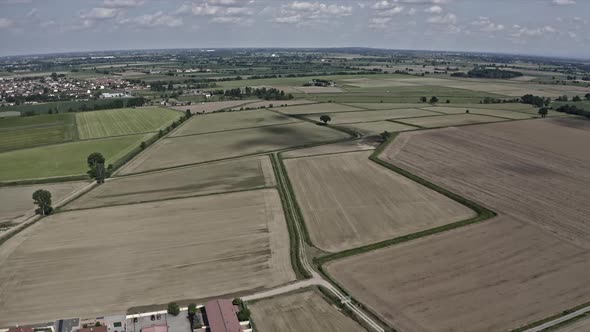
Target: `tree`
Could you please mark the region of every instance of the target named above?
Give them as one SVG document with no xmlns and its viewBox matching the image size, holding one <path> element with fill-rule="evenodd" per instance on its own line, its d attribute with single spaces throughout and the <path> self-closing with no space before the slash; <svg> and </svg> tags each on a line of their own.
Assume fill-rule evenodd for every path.
<svg viewBox="0 0 590 332">
<path fill-rule="evenodd" d="M 588 100 L 590 100 L 590 93 L 586 93 L 585 95 L 585 99 Z"/>
<path fill-rule="evenodd" d="M 33 193 L 32 197 L 34 204 L 38 206 L 36 212 L 44 216 L 49 214 L 53 211 L 52 205 L 51 194 L 48 190 L 39 189 Z"/>
<path fill-rule="evenodd" d="M 197 309 L 196 304 L 192 303 L 188 305 L 188 314 L 187 318 L 189 319 L 190 323 L 191 331 L 193 330 L 194 326 L 194 321 L 197 311 Z"/>
<path fill-rule="evenodd" d="M 470 113 L 469 109 L 468 109 L 464 112 L 468 114 L 469 113 Z"/>
<path fill-rule="evenodd" d="M 96 179 L 97 183 L 103 183 L 106 176 L 106 171 L 104 166 L 105 160 L 104 156 L 101 153 L 95 152 L 88 156 L 87 162 L 89 169 L 87 173 L 90 177 Z"/>
<path fill-rule="evenodd" d="M 447 98 L 446 103 L 449 104 L 450 102 L 449 98 L 448 100 Z"/>
<path fill-rule="evenodd" d="M 143 151 L 147 146 L 147 145 L 145 141 L 143 141 L 140 143 L 140 147 Z"/>
<path fill-rule="evenodd" d="M 191 117 L 192 115 L 191 111 L 189 110 L 191 109 L 187 109 L 185 112 L 185 115 L 187 119 Z"/>
<path fill-rule="evenodd" d="M 439 100 L 436 96 L 432 96 L 430 99 L 429 103 L 433 104 L 438 102 Z"/>
<path fill-rule="evenodd" d="M 423 96 L 424 97 L 420 97 L 420 101 L 423 103 L 426 103 L 427 101 L 427 97 Z"/>
<path fill-rule="evenodd" d="M 326 124 L 331 121 L 331 117 L 328 115 L 323 115 L 321 116 L 320 117 L 320 121 L 321 121 L 325 124 Z"/>
<path fill-rule="evenodd" d="M 383 141 L 386 141 L 391 138 L 391 133 L 387 131 L 385 131 L 380 134 L 380 135 Z"/>
<path fill-rule="evenodd" d="M 174 316 L 177 316 L 180 312 L 180 308 L 178 304 L 174 302 L 172 302 L 168 304 L 168 308 L 167 310 L 168 314 L 170 314 Z"/>
<path fill-rule="evenodd" d="M 580 102 L 583 100 L 579 97 L 581 96 L 577 96 L 577 95 L 573 97 L 572 101 L 575 102 Z"/>
<path fill-rule="evenodd" d="M 548 112 L 548 109 L 545 107 L 543 107 L 538 110 L 538 114 L 541 115 L 542 118 L 545 118 Z"/>
</svg>

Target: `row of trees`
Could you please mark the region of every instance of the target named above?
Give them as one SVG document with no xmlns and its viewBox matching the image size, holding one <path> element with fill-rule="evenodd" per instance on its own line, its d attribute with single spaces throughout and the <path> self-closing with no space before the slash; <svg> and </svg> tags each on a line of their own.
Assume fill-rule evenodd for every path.
<svg viewBox="0 0 590 332">
<path fill-rule="evenodd" d="M 466 73 L 459 72 L 451 74 L 451 76 L 456 77 L 466 77 L 479 78 L 502 79 L 508 79 L 523 76 L 521 72 L 505 70 L 497 69 L 491 69 L 478 67 L 473 69 Z"/>
<path fill-rule="evenodd" d="M 237 99 L 241 99 L 247 97 L 255 96 L 260 99 L 269 100 L 289 100 L 294 98 L 292 94 L 287 94 L 282 90 L 274 88 L 257 88 L 247 87 L 243 89 L 239 88 L 229 89 L 222 92 L 224 96 Z"/>
</svg>

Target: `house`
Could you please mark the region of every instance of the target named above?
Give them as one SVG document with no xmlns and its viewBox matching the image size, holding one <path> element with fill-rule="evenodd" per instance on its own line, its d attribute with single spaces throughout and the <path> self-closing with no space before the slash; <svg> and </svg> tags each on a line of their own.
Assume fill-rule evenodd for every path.
<svg viewBox="0 0 590 332">
<path fill-rule="evenodd" d="M 205 310 L 207 318 L 209 329 L 212 332 L 242 332 L 244 331 L 237 317 L 238 310 L 237 306 L 233 305 L 231 301 L 226 299 L 209 300 L 205 305 Z"/>
<path fill-rule="evenodd" d="M 140 330 L 143 332 L 168 332 L 168 328 L 167 325 L 163 325 L 154 325 L 149 327 L 145 327 Z"/>
</svg>

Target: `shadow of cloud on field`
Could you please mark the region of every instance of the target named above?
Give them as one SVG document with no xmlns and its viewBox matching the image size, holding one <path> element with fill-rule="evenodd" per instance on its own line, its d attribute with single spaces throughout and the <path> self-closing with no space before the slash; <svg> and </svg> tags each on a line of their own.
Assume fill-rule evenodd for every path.
<svg viewBox="0 0 590 332">
<path fill-rule="evenodd" d="M 291 125 L 287 125 L 283 126 L 276 126 L 262 127 L 257 129 L 260 133 L 259 137 L 242 140 L 236 140 L 238 141 L 232 146 L 239 149 L 260 145 L 267 145 L 271 144 L 280 147 L 299 145 L 316 136 L 316 135 L 305 130 L 301 130 Z"/>
</svg>

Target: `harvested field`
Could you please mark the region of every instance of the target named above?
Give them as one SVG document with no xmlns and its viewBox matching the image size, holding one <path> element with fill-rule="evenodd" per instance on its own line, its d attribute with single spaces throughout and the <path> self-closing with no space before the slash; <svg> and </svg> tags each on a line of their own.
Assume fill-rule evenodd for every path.
<svg viewBox="0 0 590 332">
<path fill-rule="evenodd" d="M 191 105 L 177 106 L 171 108 L 185 112 L 188 108 L 192 114 L 203 113 L 208 113 L 224 109 L 234 108 L 234 107 L 257 102 L 261 100 L 232 100 L 230 101 L 207 102 L 201 103 L 194 103 Z"/>
<path fill-rule="evenodd" d="M 312 331 L 335 332 L 351 332 L 366 331 L 363 328 L 350 318 L 341 313 L 333 304 L 328 303 L 318 291 L 312 290 L 282 295 L 277 297 L 261 300 L 251 304 L 248 306 L 251 311 L 253 320 L 256 325 L 256 330 L 262 332 L 273 332 L 277 331 L 288 332 Z"/>
<path fill-rule="evenodd" d="M 0 327 L 16 322 L 25 323 L 52 320 L 58 317 L 87 317 L 112 312 L 125 312 L 129 307 L 167 303 L 172 300 L 199 299 L 226 294 L 270 288 L 296 279 L 290 263 L 288 234 L 278 193 L 272 189 L 164 201 L 61 213 L 49 217 L 13 237 L 0 248 L 0 313 Z M 4 247 L 12 242 L 18 245 Z"/>
<path fill-rule="evenodd" d="M 0 181 L 31 179 L 60 176 L 81 175 L 87 171 L 87 158 L 90 153 L 99 151 L 105 156 L 107 164 L 115 162 L 139 146 L 141 142 L 153 136 L 153 134 L 134 135 L 90 140 L 67 143 L 0 153 L 0 163 L 3 167 L 0 177 Z"/>
<path fill-rule="evenodd" d="M 283 107 L 274 109 L 282 113 L 289 114 L 306 114 L 320 113 L 339 112 L 356 111 L 361 110 L 355 107 L 338 104 L 332 103 L 320 103 L 316 104 L 304 105 Z"/>
<path fill-rule="evenodd" d="M 161 171 L 133 176 L 114 178 L 101 185 L 64 207 L 64 209 L 68 210 L 127 204 L 199 195 L 260 188 L 274 186 L 275 182 L 272 166 L 267 156 L 262 156 L 201 165 L 183 168 Z"/>
<path fill-rule="evenodd" d="M 412 86 L 416 85 L 411 83 L 405 82 L 400 82 L 389 80 L 366 80 L 364 81 L 354 82 L 350 82 L 346 83 L 347 85 L 361 88 L 376 87 L 391 87 L 408 86 Z"/>
<path fill-rule="evenodd" d="M 587 314 L 586 317 L 574 322 L 557 329 L 556 330 L 556 331 L 561 332 L 586 332 L 590 331 L 590 315 Z"/>
<path fill-rule="evenodd" d="M 453 115 L 444 115 L 427 117 L 413 118 L 406 118 L 399 121 L 407 124 L 429 128 L 433 128 L 449 126 L 455 126 L 464 125 L 485 123 L 503 121 L 507 121 L 500 118 L 486 116 L 482 115 L 472 114 L 455 114 Z"/>
<path fill-rule="evenodd" d="M 45 189 L 52 193 L 52 201 L 56 203 L 65 198 L 71 193 L 82 188 L 89 183 L 85 182 L 63 182 L 65 183 L 44 184 L 21 186 L 0 187 L 0 201 L 2 204 L 0 207 L 0 223 L 7 222 L 19 222 L 21 217 L 34 214 L 34 210 L 37 206 L 33 204 L 32 193 L 39 189 Z"/>
<path fill-rule="evenodd" d="M 384 131 L 393 132 L 398 132 L 417 129 L 417 127 L 402 124 L 389 121 L 378 121 L 376 122 L 352 123 L 344 125 L 347 127 L 354 130 L 364 135 L 377 135 L 383 133 Z"/>
<path fill-rule="evenodd" d="M 480 224 L 474 225 L 336 261 L 328 264 L 327 271 L 356 298 L 376 312 L 394 327 L 402 331 L 462 331 L 467 329 L 474 332 L 507 331 L 561 312 L 576 305 L 586 302 L 590 297 L 590 288 L 587 282 L 590 278 L 590 253 L 586 250 L 561 240 L 534 226 L 506 216 L 502 216 Z"/>
<path fill-rule="evenodd" d="M 379 145 L 378 141 L 368 138 L 361 139 L 322 145 L 309 148 L 300 149 L 288 151 L 281 154 L 282 158 L 295 158 L 308 156 L 328 154 L 357 151 L 374 150 Z"/>
<path fill-rule="evenodd" d="M 552 118 L 499 123 L 482 126 L 455 128 L 433 131 L 419 131 L 401 134 L 385 151 L 383 158 L 389 162 L 426 178 L 456 193 L 470 197 L 491 208 L 530 222 L 577 245 L 590 249 L 590 205 L 582 203 L 590 194 L 590 150 L 578 143 L 590 139 L 590 121 L 572 118 Z"/>
<path fill-rule="evenodd" d="M 500 216 L 484 223 L 329 263 L 328 270 L 344 287 L 399 329 L 415 331 L 457 331 L 469 325 L 471 331 L 500 331 L 519 327 L 584 303 L 590 298 L 590 287 L 586 281 L 590 279 L 590 205 L 583 203 L 590 194 L 589 149 L 577 142 L 586 141 L 590 136 L 590 121 L 570 118 L 549 119 L 499 123 L 480 126 L 402 133 L 384 152 L 383 159 L 406 170 L 497 211 Z M 383 273 L 385 266 L 393 272 Z"/>
<path fill-rule="evenodd" d="M 509 119 L 528 119 L 536 117 L 531 113 L 516 111 L 498 109 L 488 108 L 482 108 L 460 107 L 425 107 L 421 109 L 437 112 L 441 112 L 447 114 L 466 114 L 467 109 L 469 112 L 469 114 L 475 114 L 492 116 L 501 117 Z"/>
<path fill-rule="evenodd" d="M 380 103 L 377 102 L 373 103 L 349 103 L 345 104 L 348 105 L 365 109 L 388 110 L 392 109 L 407 108 L 422 108 L 426 104 L 410 103 Z"/>
<path fill-rule="evenodd" d="M 272 106 L 277 107 L 283 106 L 283 105 L 287 106 L 300 105 L 316 103 L 313 101 L 311 101 L 303 99 L 293 99 L 291 100 L 273 100 L 256 102 L 248 104 L 242 107 L 247 108 L 254 108 L 265 107 L 272 108 Z M 238 110 L 240 108 L 233 108 L 234 110 Z"/>
<path fill-rule="evenodd" d="M 324 251 L 336 252 L 378 242 L 473 217 L 475 212 L 458 203 L 399 174 L 385 168 L 369 160 L 370 151 L 361 151 L 342 154 L 293 159 L 288 159 L 284 161 L 313 244 Z"/>
<path fill-rule="evenodd" d="M 249 128 L 298 122 L 303 121 L 281 114 L 263 109 L 257 110 L 227 112 L 194 116 L 186 123 L 171 134 L 170 137 L 190 135 L 221 131 Z"/>
<path fill-rule="evenodd" d="M 345 92 L 345 91 L 338 87 L 320 87 L 310 86 L 308 87 L 295 87 L 295 89 L 301 92 L 309 94 L 324 93 L 341 93 Z"/>
<path fill-rule="evenodd" d="M 176 111 L 159 107 L 143 107 L 141 108 L 128 108 L 98 111 L 76 113 L 76 119 L 79 136 L 82 139 L 98 138 L 158 131 L 161 128 L 165 127 L 179 118 L 182 114 Z"/>
<path fill-rule="evenodd" d="M 246 129 L 235 131 L 230 134 L 224 132 L 192 136 L 169 138 L 161 140 L 134 159 L 122 169 L 121 174 L 128 174 L 197 163 L 247 155 L 279 150 L 291 147 L 313 144 L 347 138 L 347 134 L 322 126 L 304 122 L 293 124 Z"/>
<path fill-rule="evenodd" d="M 41 145 L 59 143 L 76 139 L 76 128 L 74 114 L 56 114 L 54 115 L 45 115 L 0 119 L 0 152 L 25 148 Z"/>
<path fill-rule="evenodd" d="M 373 111 L 362 111 L 352 112 L 332 113 L 329 115 L 331 118 L 330 124 L 339 124 L 363 122 L 377 121 L 381 120 L 405 118 L 411 118 L 425 116 L 437 115 L 437 113 L 428 111 L 410 108 L 410 109 L 377 110 Z M 320 121 L 320 114 L 316 115 L 305 117 L 316 121 Z"/>
</svg>

